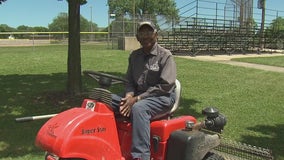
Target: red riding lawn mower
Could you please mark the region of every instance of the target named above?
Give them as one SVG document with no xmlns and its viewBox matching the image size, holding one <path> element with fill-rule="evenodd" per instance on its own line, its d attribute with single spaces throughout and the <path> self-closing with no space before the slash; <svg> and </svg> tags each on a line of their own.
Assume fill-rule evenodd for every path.
<svg viewBox="0 0 284 160">
<path fill-rule="evenodd" d="M 50 118 L 41 128 L 36 136 L 35 145 L 46 152 L 45 160 L 131 160 L 132 158 L 130 153 L 132 133 L 130 119 L 114 114 L 110 106 L 112 101 L 111 97 L 111 93 L 107 88 L 114 84 L 127 82 L 122 78 L 100 72 L 88 71 L 84 71 L 83 73 L 93 78 L 99 83 L 100 87 L 92 90 L 89 94 L 89 98 L 85 99 L 80 107 L 76 107 L 57 114 L 17 118 L 16 121 L 20 122 L 46 118 Z M 171 117 L 178 107 L 181 93 L 181 85 L 177 79 L 176 84 L 177 101 L 170 112 L 156 119 L 151 122 L 151 160 L 224 160 L 232 154 L 235 160 L 237 156 L 241 159 L 245 159 L 239 154 L 241 153 L 263 159 L 272 159 L 271 152 L 268 150 L 245 145 L 241 145 L 237 143 L 223 143 L 221 133 L 226 123 L 226 119 L 216 108 L 210 107 L 205 108 L 202 112 L 205 116 L 204 122 L 198 122 L 193 116 L 185 115 L 175 117 Z"/>
</svg>

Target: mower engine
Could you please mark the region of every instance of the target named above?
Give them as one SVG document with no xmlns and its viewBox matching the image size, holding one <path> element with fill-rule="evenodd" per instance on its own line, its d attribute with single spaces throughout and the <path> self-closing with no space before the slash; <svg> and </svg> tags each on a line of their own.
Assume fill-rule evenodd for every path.
<svg viewBox="0 0 284 160">
<path fill-rule="evenodd" d="M 207 160 L 211 159 L 222 160 L 225 158 L 211 151 L 215 148 L 220 145 L 221 141 L 220 133 L 224 130 L 223 129 L 226 124 L 226 117 L 219 113 L 219 111 L 215 108 L 211 107 L 207 107 L 201 112 L 207 117 L 204 121 L 200 123 L 194 123 L 187 121 L 185 125 L 185 129 L 172 132 L 168 140 L 167 157 L 168 160 L 176 159 L 183 160 Z"/>
<path fill-rule="evenodd" d="M 227 121 L 225 116 L 219 113 L 218 109 L 217 109 L 213 107 L 208 107 L 202 110 L 202 114 L 206 116 L 206 118 L 204 122 L 204 128 L 214 132 L 221 133 L 222 133 L 223 130 L 225 125 L 226 125 L 226 121 Z"/>
</svg>

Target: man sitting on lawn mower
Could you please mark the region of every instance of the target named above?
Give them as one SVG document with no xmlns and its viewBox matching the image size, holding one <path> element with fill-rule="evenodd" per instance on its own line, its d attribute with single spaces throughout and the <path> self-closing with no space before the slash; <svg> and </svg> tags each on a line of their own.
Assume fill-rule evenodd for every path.
<svg viewBox="0 0 284 160">
<path fill-rule="evenodd" d="M 132 52 L 129 57 L 128 67 L 126 75 L 128 82 L 126 85 L 126 93 L 124 98 L 117 95 L 113 95 L 113 107 L 122 115 L 130 118 L 132 125 L 132 145 L 131 152 L 133 159 L 142 160 L 150 160 L 150 122 L 156 117 L 170 111 L 175 101 L 175 92 L 174 94 L 176 75 L 176 65 L 173 56 L 170 51 L 160 46 L 157 42 L 157 38 L 158 34 L 154 24 L 148 21 L 142 21 L 138 26 L 136 38 L 140 43 L 142 47 Z"/>
</svg>

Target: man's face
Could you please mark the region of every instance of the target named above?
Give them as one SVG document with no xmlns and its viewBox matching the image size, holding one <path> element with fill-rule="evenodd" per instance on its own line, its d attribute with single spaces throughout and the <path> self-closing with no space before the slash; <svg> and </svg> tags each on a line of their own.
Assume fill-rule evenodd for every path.
<svg viewBox="0 0 284 160">
<path fill-rule="evenodd" d="M 145 25 L 141 27 L 137 34 L 137 39 L 140 43 L 144 49 L 150 50 L 156 42 L 157 38 L 157 33 L 150 27 L 146 25 Z"/>
</svg>

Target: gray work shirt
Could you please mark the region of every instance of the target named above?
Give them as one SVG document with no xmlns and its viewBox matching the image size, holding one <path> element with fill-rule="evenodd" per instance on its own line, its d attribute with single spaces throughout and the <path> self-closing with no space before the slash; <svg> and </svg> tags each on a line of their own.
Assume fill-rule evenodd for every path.
<svg viewBox="0 0 284 160">
<path fill-rule="evenodd" d="M 150 53 L 144 53 L 142 48 L 136 50 L 131 53 L 129 57 L 129 63 L 126 77 L 129 83 L 127 83 L 126 88 L 126 93 L 135 96 L 140 96 L 141 99 L 154 96 L 168 95 L 173 91 L 175 87 L 176 73 L 176 65 L 173 56 L 170 51 L 162 47 L 156 43 L 153 47 Z"/>
</svg>

